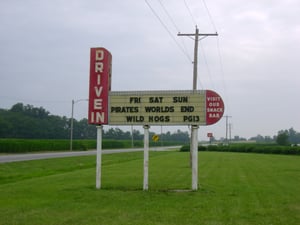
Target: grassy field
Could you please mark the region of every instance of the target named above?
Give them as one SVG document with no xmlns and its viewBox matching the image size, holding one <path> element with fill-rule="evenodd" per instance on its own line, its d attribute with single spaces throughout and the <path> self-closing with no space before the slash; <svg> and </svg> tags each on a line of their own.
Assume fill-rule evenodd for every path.
<svg viewBox="0 0 300 225">
<path fill-rule="evenodd" d="M 173 190 L 189 189 L 191 185 L 191 173 L 189 167 L 189 153 L 183 152 L 150 152 L 149 192 L 142 191 L 143 159 L 143 152 L 107 155 L 103 155 L 102 180 L 102 190 L 95 190 L 95 156 L 43 160 L 0 164 L 0 225 L 25 224 L 51 224 L 55 225 L 66 224 L 119 224 L 199 224 L 207 225 L 262 224 L 271 225 L 280 224 L 289 225 L 300 224 L 300 156 L 295 156 L 236 153 L 212 152 L 199 152 L 199 174 L 200 190 L 196 192 L 177 192 Z"/>
</svg>

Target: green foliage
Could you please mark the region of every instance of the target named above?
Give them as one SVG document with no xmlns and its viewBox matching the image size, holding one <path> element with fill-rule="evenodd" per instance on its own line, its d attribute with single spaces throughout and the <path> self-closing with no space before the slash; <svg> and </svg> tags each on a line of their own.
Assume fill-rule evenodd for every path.
<svg viewBox="0 0 300 225">
<path fill-rule="evenodd" d="M 263 136 L 258 134 L 257 136 L 253 137 L 252 137 L 248 140 L 255 141 L 257 143 L 273 143 L 275 142 L 274 138 L 272 138 L 269 136 Z"/>
<path fill-rule="evenodd" d="M 49 139 L 68 139 L 70 135 L 70 128 L 71 120 L 64 116 L 63 117 L 52 115 L 42 107 L 34 107 L 31 105 L 24 105 L 21 103 L 17 103 L 9 110 L 0 109 L 0 138 L 26 138 Z M 73 139 L 89 139 L 96 138 L 96 127 L 88 124 L 87 119 L 83 119 L 78 122 L 75 118 L 73 121 Z"/>
<path fill-rule="evenodd" d="M 186 152 L 190 151 L 190 145 L 183 145 L 180 149 L 181 152 Z"/>
<path fill-rule="evenodd" d="M 0 109 L 0 138 L 38 138 L 42 139 L 49 138 L 57 138 L 61 139 L 69 137 L 69 121 L 66 117 L 62 117 L 51 115 L 45 109 L 41 108 L 35 108 L 29 105 L 25 106 L 24 107 L 22 103 L 18 103 L 11 108 L 11 110 L 4 110 Z"/>
<path fill-rule="evenodd" d="M 71 121 L 69 118 L 52 115 L 47 111 L 41 107 L 35 107 L 31 105 L 24 105 L 21 103 L 17 103 L 9 110 L 0 109 L 0 138 L 16 138 L 54 139 L 67 139 L 70 137 Z M 73 139 L 96 139 L 96 126 L 88 124 L 88 120 L 85 118 L 79 121 L 73 118 Z M 131 140 L 132 136 L 131 132 L 122 130 L 118 128 L 111 128 L 108 130 L 103 130 L 103 139 L 126 140 Z M 188 132 L 183 132 L 179 130 L 171 134 L 170 132 L 160 135 L 160 139 L 164 142 L 178 142 L 182 143 L 184 142 L 188 143 L 189 139 Z M 143 135 L 137 130 L 133 130 L 133 140 L 143 141 Z M 150 136 L 154 136 L 154 133 L 150 131 Z"/>
<path fill-rule="evenodd" d="M 57 140 L 50 139 L 46 140 L 26 139 L 0 139 L 0 153 L 20 153 L 29 152 L 52 151 L 56 151 L 69 150 L 70 148 L 70 140 L 61 140 L 57 139 Z M 95 149 L 96 147 L 96 141 L 94 140 L 73 140 L 73 150 L 80 150 Z"/>
<path fill-rule="evenodd" d="M 132 147 L 132 143 L 131 140 L 104 140 L 103 139 L 102 144 L 103 149 L 108 149 L 125 148 L 130 148 Z M 142 141 L 134 141 L 134 145 L 135 147 L 139 147 L 143 146 L 143 145 Z"/>
<path fill-rule="evenodd" d="M 160 138 L 164 140 L 165 141 L 175 141 L 183 143 L 189 143 L 189 135 L 187 131 L 183 132 L 182 131 L 178 129 L 177 131 L 172 134 L 169 132 L 168 132 L 164 134 L 162 134 Z"/>
<path fill-rule="evenodd" d="M 199 145 L 198 147 L 198 151 L 210 151 L 227 152 L 231 152 L 250 153 L 254 153 L 275 154 L 279 154 L 296 155 L 300 155 L 300 147 L 298 146 L 282 146 L 278 145 L 254 144 L 232 144 L 228 145 L 213 145 L 203 146 Z M 180 148 L 180 151 L 184 152 L 189 151 L 190 151 L 190 147 L 189 145 L 185 145 Z"/>
<path fill-rule="evenodd" d="M 289 136 L 288 131 L 281 131 L 277 133 L 279 134 L 278 135 L 276 139 L 276 143 L 279 145 L 286 146 L 284 145 L 289 145 L 289 140 L 288 142 Z"/>
<path fill-rule="evenodd" d="M 17 138 L 21 139 L 25 138 L 46 139 L 69 139 L 70 135 L 71 120 L 70 118 L 52 115 L 48 111 L 41 107 L 35 107 L 31 105 L 23 105 L 23 103 L 17 103 L 8 110 L 0 109 L 0 138 Z M 286 145 L 289 143 L 295 144 L 300 143 L 300 133 L 295 131 L 292 127 L 288 130 L 283 130 L 278 132 L 278 136 L 273 138 L 266 136 L 265 137 L 258 135 L 250 140 L 255 140 L 258 143 L 271 143 L 276 140 L 281 145 Z M 88 120 L 86 118 L 79 121 L 75 119 L 73 121 L 73 139 L 96 139 L 96 126 L 88 124 Z M 162 142 L 166 143 L 170 141 L 182 144 L 189 144 L 189 135 L 187 131 L 183 132 L 179 129 L 173 133 L 167 132 L 159 135 Z M 103 139 L 126 140 L 131 140 L 132 136 L 131 132 L 122 130 L 118 128 L 111 128 L 108 130 L 103 130 Z M 143 134 L 137 130 L 133 130 L 133 140 L 143 141 Z M 242 139 L 235 135 L 235 140 L 242 140 Z M 150 131 L 150 138 L 155 134 Z M 253 150 L 249 149 L 250 153 Z"/>
<path fill-rule="evenodd" d="M 293 144 L 295 144 L 300 143 L 300 133 L 295 131 L 293 128 L 290 128 L 288 131 L 289 138 L 289 142 Z"/>
<path fill-rule="evenodd" d="M 45 140 L 23 139 L 0 139 L 0 153 L 22 153 L 26 152 L 49 151 L 55 151 L 70 150 L 70 140 L 65 140 L 53 139 Z M 102 146 L 104 149 L 127 148 L 131 148 L 131 141 L 107 140 L 102 140 Z M 96 149 L 96 140 L 73 140 L 73 150 L 81 150 Z M 135 146 L 141 146 L 141 142 L 135 142 Z"/>
<path fill-rule="evenodd" d="M 70 140 L 52 139 L 42 140 L 44 139 L 0 139 L 0 153 L 23 153 L 30 152 L 53 151 L 65 151 L 70 149 Z M 132 148 L 132 140 L 113 140 L 104 139 L 102 142 L 102 149 L 115 149 Z M 82 151 L 92 149 L 96 149 L 96 140 L 83 140 L 79 139 L 77 140 L 73 140 L 73 145 L 72 147 L 74 151 L 78 150 Z M 167 142 L 163 142 L 164 146 L 169 146 L 180 145 L 180 142 L 169 141 Z M 135 140 L 133 143 L 133 147 L 143 147 L 143 141 L 139 140 Z M 157 143 L 152 141 L 149 141 L 150 146 L 160 146 L 161 143 Z"/>
</svg>

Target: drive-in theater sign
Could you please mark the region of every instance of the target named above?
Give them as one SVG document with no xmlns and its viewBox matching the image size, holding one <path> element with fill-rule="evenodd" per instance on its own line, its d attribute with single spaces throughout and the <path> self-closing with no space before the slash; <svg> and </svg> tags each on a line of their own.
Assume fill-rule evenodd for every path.
<svg viewBox="0 0 300 225">
<path fill-rule="evenodd" d="M 114 125 L 193 125 L 208 125 L 216 123 L 222 116 L 224 111 L 224 104 L 220 96 L 215 92 L 208 90 L 201 90 L 197 91 L 153 91 L 119 92 L 109 92 L 109 124 Z"/>
<path fill-rule="evenodd" d="M 188 125 L 197 126 L 210 125 L 216 123 L 222 118 L 224 111 L 224 103 L 222 99 L 216 92 L 209 90 L 185 90 L 141 91 L 111 91 L 111 67 L 112 57 L 109 51 L 104 48 L 91 48 L 90 57 L 90 73 L 89 96 L 89 103 L 88 120 L 90 124 L 98 125 L 98 130 L 97 141 L 101 140 L 102 125 L 106 124 L 115 125 L 141 125 L 145 128 L 144 143 L 146 149 L 149 141 L 146 132 L 149 128 L 149 125 Z M 98 178 L 101 174 L 97 174 L 96 187 L 100 189 L 100 181 Z M 148 184 L 145 184 L 145 177 L 144 179 L 144 189 L 147 189 Z M 101 155 L 99 160 L 97 156 L 97 164 L 101 162 Z M 100 169 L 97 167 L 97 173 L 102 173 Z M 101 143 L 96 146 L 101 149 Z M 148 176 L 148 168 L 145 175 Z"/>
</svg>

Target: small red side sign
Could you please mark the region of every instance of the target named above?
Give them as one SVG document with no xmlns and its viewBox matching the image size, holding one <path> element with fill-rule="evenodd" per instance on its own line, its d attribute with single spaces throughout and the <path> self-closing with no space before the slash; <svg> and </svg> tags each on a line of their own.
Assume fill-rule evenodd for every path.
<svg viewBox="0 0 300 225">
<path fill-rule="evenodd" d="M 224 113 L 224 103 L 221 97 L 215 92 L 210 90 L 206 90 L 206 125 L 209 125 L 214 124 L 219 121 L 222 117 Z"/>
<path fill-rule="evenodd" d="M 91 48 L 90 55 L 90 72 L 89 95 L 89 101 L 88 122 L 91 124 L 108 124 L 108 94 L 111 88 L 111 65 L 112 57 L 110 52 L 104 48 Z"/>
</svg>

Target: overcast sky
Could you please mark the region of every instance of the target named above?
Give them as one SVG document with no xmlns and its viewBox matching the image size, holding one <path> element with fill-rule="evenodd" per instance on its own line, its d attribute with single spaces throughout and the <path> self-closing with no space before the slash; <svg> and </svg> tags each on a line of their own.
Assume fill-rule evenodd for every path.
<svg viewBox="0 0 300 225">
<path fill-rule="evenodd" d="M 232 125 L 232 137 L 236 135 L 248 138 L 260 134 L 264 136 L 277 134 L 279 130 L 293 128 L 300 131 L 300 4 L 300 0 L 212 0 L 208 1 L 194 0 L 123 0 L 74 0 L 70 1 L 58 0 L 0 0 L 0 108 L 8 109 L 17 102 L 43 107 L 55 115 L 71 117 L 71 100 L 88 99 L 89 65 L 90 47 L 104 47 L 112 53 L 113 60 L 112 69 L 112 91 L 143 90 L 192 90 L 193 56 L 194 41 L 187 37 L 178 37 L 177 33 L 194 33 L 196 24 L 201 33 L 218 33 L 219 37 L 208 37 L 200 41 L 198 64 L 198 88 L 214 90 L 221 95 L 225 103 L 225 115 L 232 116 L 229 120 Z M 216 138 L 225 137 L 225 119 L 221 119 L 217 124 L 205 127 L 200 127 L 199 134 L 200 139 L 206 139 L 206 132 L 213 132 Z M 82 101 L 75 104 L 75 119 L 87 118 L 87 101 Z M 188 127 L 171 127 L 170 131 L 178 129 L 188 130 Z M 153 131 L 161 129 L 156 127 Z"/>
</svg>

